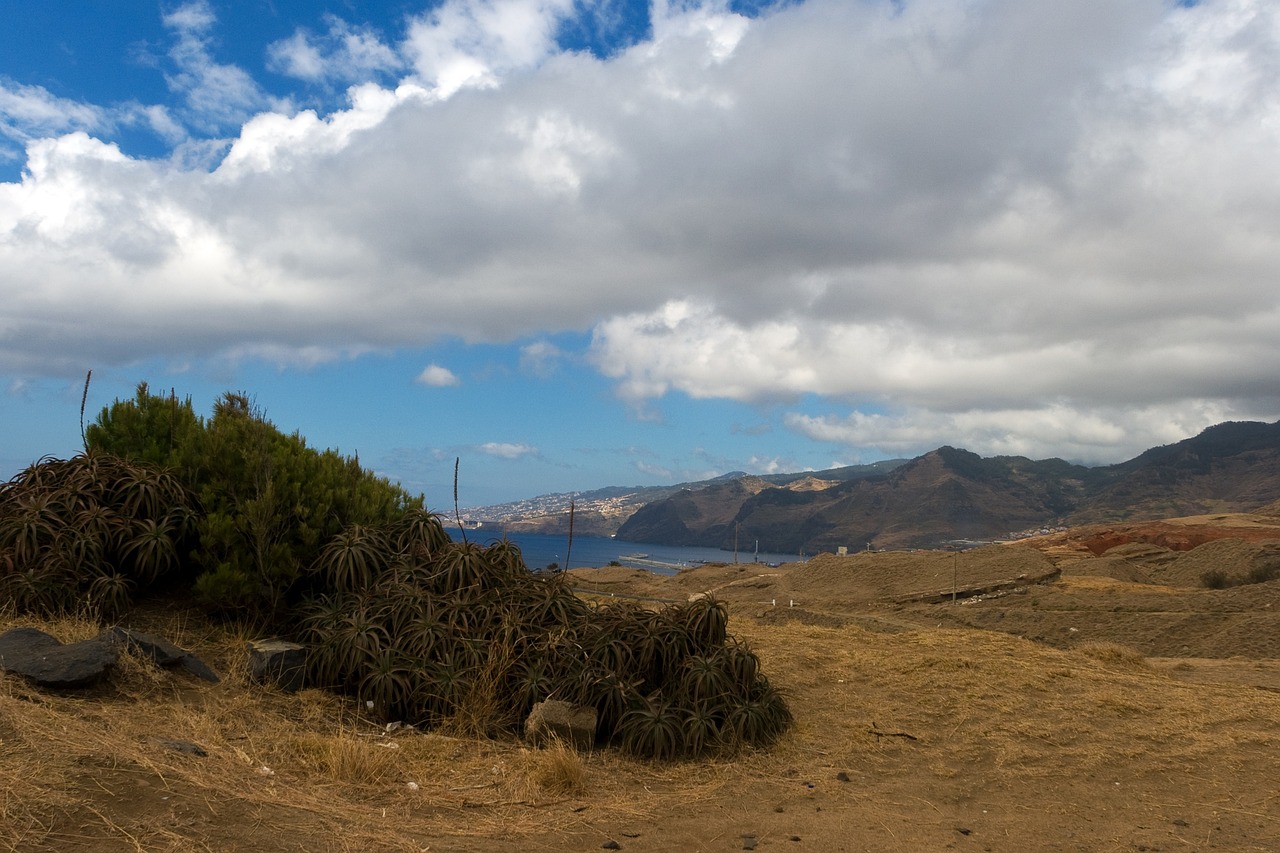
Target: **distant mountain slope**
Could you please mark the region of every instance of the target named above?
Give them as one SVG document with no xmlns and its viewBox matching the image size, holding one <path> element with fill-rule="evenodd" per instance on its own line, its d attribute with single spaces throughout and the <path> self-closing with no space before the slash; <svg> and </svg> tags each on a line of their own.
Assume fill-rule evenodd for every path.
<svg viewBox="0 0 1280 853">
<path fill-rule="evenodd" d="M 706 487 L 698 492 L 676 494 L 641 507 L 618 528 L 617 537 L 631 541 L 731 548 L 735 539 L 774 552 L 812 553 L 844 546 L 855 549 L 935 546 L 950 540 L 1003 538 L 1014 532 L 1046 525 L 1132 520 L 1252 509 L 1280 498 L 1280 424 L 1222 423 L 1180 443 L 1151 449 L 1123 464 L 1091 468 L 1055 459 L 1035 461 L 1022 457 L 987 457 L 946 446 L 883 472 L 870 473 L 820 490 L 759 487 L 765 478 L 751 478 Z"/>
<path fill-rule="evenodd" d="M 1280 499 L 1280 423 L 1227 422 L 1208 428 L 1195 437 L 1174 444 L 1153 448 L 1128 461 L 1107 469 L 1114 476 L 1071 515 L 1071 522 L 1080 523 L 1182 516 L 1247 510 Z"/>
<path fill-rule="evenodd" d="M 818 472 L 812 471 L 751 477 L 743 472 L 732 472 L 708 480 L 689 482 L 668 486 L 609 487 L 585 492 L 546 494 L 520 501 L 497 505 L 463 509 L 464 518 L 469 525 L 498 530 L 549 533 L 566 533 L 571 502 L 575 506 L 574 532 L 587 535 L 612 535 L 626 519 L 643 506 L 688 492 L 695 492 L 736 483 L 745 478 L 761 483 L 760 488 L 773 487 L 796 489 L 825 488 L 837 483 L 882 474 L 908 462 L 902 458 L 863 465 L 841 467 Z"/>
<path fill-rule="evenodd" d="M 733 546 L 733 525 L 745 502 L 764 490 L 786 494 L 794 493 L 782 487 L 775 487 L 757 477 L 742 477 L 732 481 L 714 484 L 700 489 L 684 489 L 669 497 L 643 506 L 619 528 L 619 538 L 631 541 L 676 545 L 693 545 L 712 540 L 718 545 L 723 541 L 728 548 Z M 624 529 L 629 532 L 621 536 Z"/>
</svg>

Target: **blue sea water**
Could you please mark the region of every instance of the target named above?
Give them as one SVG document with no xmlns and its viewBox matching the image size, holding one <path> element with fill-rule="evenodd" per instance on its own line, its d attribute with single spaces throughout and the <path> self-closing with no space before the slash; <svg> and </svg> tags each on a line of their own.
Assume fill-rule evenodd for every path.
<svg viewBox="0 0 1280 853">
<path fill-rule="evenodd" d="M 510 533 L 507 538 L 519 547 L 529 569 L 543 569 L 554 562 L 561 569 L 607 566 L 612 560 L 626 566 L 646 569 L 659 573 L 668 574 L 706 562 L 734 563 L 734 552 L 714 548 L 686 546 L 669 546 L 621 541 L 606 537 L 574 536 L 570 553 L 568 537 L 561 535 Z M 774 564 L 799 561 L 805 558 L 795 554 L 755 553 L 753 548 L 738 551 L 736 561 L 740 563 L 756 562 Z M 502 535 L 485 530 L 467 529 L 466 536 L 469 541 L 487 544 Z M 449 531 L 455 540 L 460 538 L 460 533 L 456 528 Z"/>
</svg>

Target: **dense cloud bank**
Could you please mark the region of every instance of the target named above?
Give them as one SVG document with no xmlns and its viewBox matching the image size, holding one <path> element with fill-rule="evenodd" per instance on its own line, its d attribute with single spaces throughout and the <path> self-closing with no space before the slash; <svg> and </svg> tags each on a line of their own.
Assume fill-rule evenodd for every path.
<svg viewBox="0 0 1280 853">
<path fill-rule="evenodd" d="M 171 13 L 175 55 L 189 71 L 181 116 L 133 104 L 121 115 L 0 80 L 0 124 L 26 147 L 22 181 L 0 185 L 0 375 L 78 374 L 86 364 L 236 355 L 309 363 L 458 336 L 470 342 L 510 341 L 566 330 L 592 330 L 589 358 L 636 406 L 667 393 L 785 403 L 813 394 L 829 402 L 829 416 L 793 415 L 788 425 L 814 438 L 891 451 L 951 442 L 983 451 L 1110 461 L 1227 418 L 1275 418 L 1280 408 L 1280 8 L 1266 0 L 1006 2 L 808 0 L 747 19 L 717 3 L 654 5 L 652 37 L 606 58 L 556 49 L 554 32 L 575 8 L 569 0 L 455 1 L 417 19 L 397 45 L 346 23 L 275 46 L 264 61 L 302 78 L 353 81 L 348 108 L 321 116 L 266 96 L 243 71 L 212 62 L 201 36 L 217 24 L 199 3 Z M 172 159 L 132 159 L 111 143 L 111 128 L 142 115 L 175 139 Z M 248 116 L 224 142 L 202 131 L 239 115 Z M 422 382 L 449 384 L 438 370 Z"/>
</svg>

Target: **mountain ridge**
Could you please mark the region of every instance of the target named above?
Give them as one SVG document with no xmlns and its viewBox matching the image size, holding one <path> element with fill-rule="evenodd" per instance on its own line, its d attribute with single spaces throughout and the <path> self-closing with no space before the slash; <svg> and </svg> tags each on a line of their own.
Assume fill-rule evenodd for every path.
<svg viewBox="0 0 1280 853">
<path fill-rule="evenodd" d="M 914 458 L 826 471 L 765 475 L 727 474 L 711 480 L 627 491 L 614 488 L 575 495 L 575 533 L 615 536 L 638 543 L 729 548 L 758 540 L 761 549 L 782 553 L 813 553 L 823 550 L 877 548 L 936 547 L 966 540 L 1006 539 L 1049 526 L 1116 522 L 1248 510 L 1280 500 L 1280 422 L 1233 421 L 1214 425 L 1183 441 L 1151 448 L 1123 463 L 1090 467 L 1055 458 L 1035 460 L 1020 456 L 985 457 L 948 444 Z M 522 519 L 486 519 L 486 525 L 511 531 L 566 532 L 568 501 L 562 507 Z"/>
</svg>

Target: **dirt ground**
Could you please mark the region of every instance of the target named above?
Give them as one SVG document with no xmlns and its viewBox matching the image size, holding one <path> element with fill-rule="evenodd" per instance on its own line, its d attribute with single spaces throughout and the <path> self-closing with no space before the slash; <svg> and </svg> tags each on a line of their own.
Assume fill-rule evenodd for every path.
<svg viewBox="0 0 1280 853">
<path fill-rule="evenodd" d="M 731 607 L 731 632 L 753 644 L 771 681 L 785 689 L 798 722 L 776 747 L 729 758 L 691 763 L 649 763 L 601 750 L 588 756 L 376 726 L 348 703 L 312 690 L 290 696 L 250 686 L 243 675 L 243 639 L 171 613 L 141 627 L 173 632 L 227 675 L 213 687 L 134 662 L 114 685 L 87 696 L 41 694 L 12 679 L 0 681 L 0 848 L 27 851 L 246 850 L 621 851 L 1163 851 L 1280 850 L 1280 613 L 1280 580 L 1205 590 L 1200 578 L 1213 569 L 1239 581 L 1280 554 L 1280 519 L 1226 517 L 1165 523 L 1183 532 L 1177 541 L 1163 528 L 1093 529 L 960 553 L 880 553 L 817 557 L 807 564 L 706 566 L 666 578 L 631 569 L 574 570 L 582 595 L 680 600 L 709 591 Z M 55 626 L 65 640 L 87 627 Z"/>
</svg>

